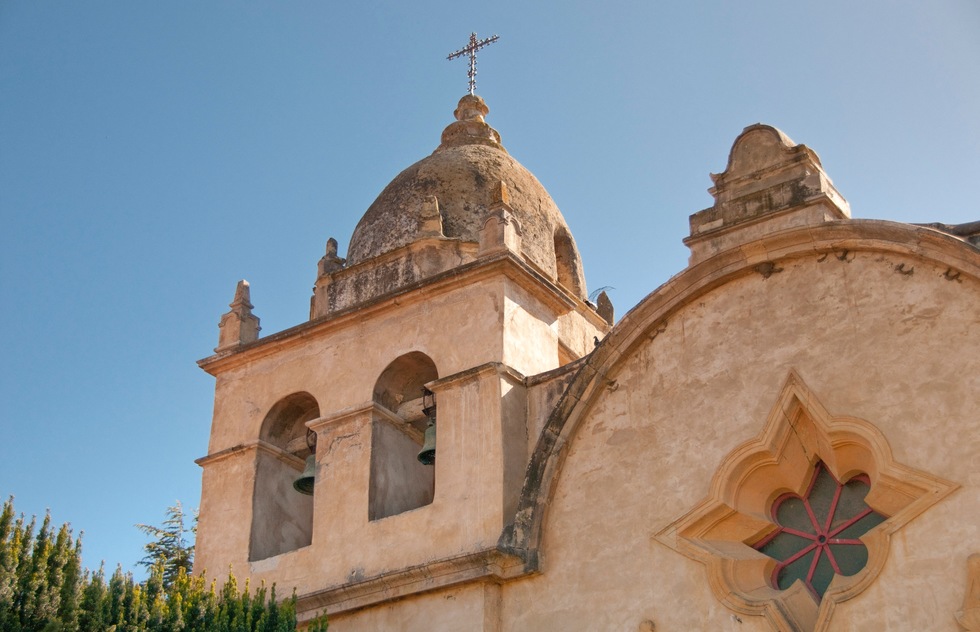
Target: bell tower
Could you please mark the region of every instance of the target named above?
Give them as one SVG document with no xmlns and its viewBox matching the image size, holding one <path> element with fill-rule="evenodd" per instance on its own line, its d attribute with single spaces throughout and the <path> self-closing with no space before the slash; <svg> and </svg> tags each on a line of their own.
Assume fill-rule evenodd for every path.
<svg viewBox="0 0 980 632">
<path fill-rule="evenodd" d="M 335 614 L 446 585 L 502 581 L 521 564 L 497 545 L 514 514 L 531 450 L 540 431 L 527 394 L 528 376 L 549 372 L 588 354 L 611 325 L 611 308 L 601 316 L 587 299 L 580 257 L 564 218 L 542 184 L 504 149 L 498 133 L 485 122 L 489 110 L 481 97 L 469 94 L 461 99 L 436 151 L 397 175 L 367 210 L 354 231 L 344 259 L 332 237 L 318 265 L 308 322 L 259 338 L 258 321 L 240 287 L 215 354 L 198 363 L 216 379 L 214 412 L 208 454 L 197 461 L 204 470 L 196 566 L 218 575 L 231 566 L 236 573 L 297 590 L 301 620 L 322 610 Z M 254 323 L 241 335 L 226 333 L 227 322 Z M 298 478 L 309 488 L 309 496 L 293 488 Z"/>
</svg>

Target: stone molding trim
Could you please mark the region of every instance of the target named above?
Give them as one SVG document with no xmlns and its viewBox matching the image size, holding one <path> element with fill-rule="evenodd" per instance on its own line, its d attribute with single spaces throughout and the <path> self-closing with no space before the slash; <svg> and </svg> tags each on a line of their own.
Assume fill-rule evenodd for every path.
<svg viewBox="0 0 980 632">
<path fill-rule="evenodd" d="M 363 403 L 332 412 L 315 419 L 306 422 L 306 427 L 318 433 L 321 433 L 333 426 L 339 425 L 348 420 L 359 416 L 363 416 L 374 410 L 376 406 L 373 401 L 368 401 Z"/>
<path fill-rule="evenodd" d="M 608 329 L 608 324 L 583 300 L 565 292 L 538 269 L 508 250 L 485 257 L 397 289 L 389 293 L 314 321 L 308 321 L 247 344 L 199 360 L 197 365 L 213 376 L 275 353 L 283 348 L 306 344 L 309 340 L 328 335 L 345 328 L 358 326 L 363 320 L 383 311 L 430 300 L 437 295 L 455 290 L 494 276 L 501 275 L 518 285 L 557 314 L 576 312 L 602 331 Z"/>
<path fill-rule="evenodd" d="M 333 615 L 344 613 L 392 601 L 403 597 L 479 581 L 501 583 L 525 575 L 523 563 L 521 559 L 495 548 L 429 562 L 421 565 L 387 573 L 303 595 L 298 598 L 297 609 L 299 623 L 303 624 L 322 614 Z"/>
<path fill-rule="evenodd" d="M 679 273 L 649 295 L 621 319 L 580 366 L 549 417 L 532 453 L 514 520 L 504 531 L 498 544 L 501 548 L 521 557 L 529 570 L 540 570 L 540 550 L 544 526 L 569 448 L 583 420 L 608 385 L 614 384 L 617 370 L 638 346 L 653 340 L 670 325 L 670 319 L 687 305 L 713 290 L 739 277 L 757 273 L 754 269 L 761 264 L 802 258 L 837 256 L 842 263 L 860 252 L 893 253 L 945 267 L 961 282 L 980 283 L 980 252 L 956 238 L 931 229 L 901 223 L 877 220 L 842 220 L 814 226 L 784 230 L 720 253 Z"/>
<path fill-rule="evenodd" d="M 514 385 L 524 386 L 527 378 L 515 369 L 504 363 L 498 362 L 489 362 L 430 382 L 426 386 L 435 392 L 442 391 L 451 386 L 455 386 L 468 381 L 479 379 L 489 374 L 495 374 L 505 379 Z"/>
<path fill-rule="evenodd" d="M 304 465 L 304 460 L 279 447 L 260 439 L 245 442 L 196 459 L 195 463 L 202 468 L 235 455 L 260 451 L 267 452 L 280 460 L 301 471 Z"/>
<path fill-rule="evenodd" d="M 967 560 L 967 588 L 963 603 L 963 607 L 955 614 L 956 620 L 963 630 L 970 632 L 980 632 L 980 553 L 973 553 Z"/>
<path fill-rule="evenodd" d="M 735 448 L 720 464 L 713 478 L 708 496 L 683 516 L 657 532 L 655 540 L 707 566 L 709 584 L 717 599 L 738 613 L 765 617 L 775 630 L 798 632 L 827 631 L 835 605 L 859 594 L 873 582 L 886 562 L 891 534 L 957 489 L 958 485 L 894 461 L 887 439 L 868 421 L 850 417 L 831 416 L 798 375 L 792 370 L 759 436 Z M 772 503 L 784 493 L 803 495 L 817 463 L 821 461 L 836 478 L 843 482 L 858 474 L 867 474 L 872 482 L 866 504 L 889 518 L 860 538 L 868 550 L 867 566 L 852 576 L 836 575 L 819 602 L 799 581 L 785 591 L 771 587 L 769 580 L 777 561 L 750 547 L 776 528 L 769 516 Z"/>
</svg>

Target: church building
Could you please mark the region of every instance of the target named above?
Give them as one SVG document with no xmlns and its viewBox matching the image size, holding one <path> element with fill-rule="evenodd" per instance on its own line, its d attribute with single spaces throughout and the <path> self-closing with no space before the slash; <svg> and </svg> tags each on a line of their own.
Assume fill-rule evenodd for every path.
<svg viewBox="0 0 980 632">
<path fill-rule="evenodd" d="M 617 320 L 605 294 L 590 302 L 576 241 L 545 187 L 506 151 L 480 96 L 463 96 L 435 151 L 397 175 L 363 214 L 342 257 L 332 237 L 318 265 L 308 321 L 262 337 L 245 281 L 220 324 L 218 347 L 199 365 L 217 380 L 208 454 L 197 461 L 204 472 L 195 566 L 217 577 L 228 571 L 296 593 L 300 622 L 328 613 L 331 631 L 622 631 L 980 631 L 980 223 L 919 225 L 855 218 L 812 150 L 766 124 L 750 125 L 734 140 L 724 172 L 712 175 L 714 205 L 690 216 L 690 264 Z"/>
</svg>

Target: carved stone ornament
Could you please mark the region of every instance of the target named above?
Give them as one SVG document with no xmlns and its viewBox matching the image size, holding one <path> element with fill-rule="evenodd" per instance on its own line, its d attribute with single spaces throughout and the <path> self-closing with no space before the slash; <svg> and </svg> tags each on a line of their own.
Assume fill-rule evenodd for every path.
<svg viewBox="0 0 980 632">
<path fill-rule="evenodd" d="M 656 534 L 655 539 L 682 554 L 706 565 L 710 588 L 719 600 L 738 613 L 765 617 L 774 630 L 798 632 L 828 631 L 835 605 L 861 593 L 875 580 L 885 564 L 891 535 L 957 488 L 956 484 L 894 461 L 887 440 L 874 425 L 858 418 L 831 416 L 795 372 L 791 372 L 760 436 L 738 447 L 725 458 L 713 477 L 708 497 Z M 781 591 L 773 581 L 780 562 L 753 548 L 780 528 L 773 516 L 773 505 L 786 496 L 806 498 L 818 467 L 823 468 L 841 485 L 853 479 L 869 480 L 870 488 L 862 502 L 886 519 L 859 536 L 867 551 L 867 562 L 860 570 L 834 574 L 820 596 L 803 580 L 797 580 Z"/>
</svg>

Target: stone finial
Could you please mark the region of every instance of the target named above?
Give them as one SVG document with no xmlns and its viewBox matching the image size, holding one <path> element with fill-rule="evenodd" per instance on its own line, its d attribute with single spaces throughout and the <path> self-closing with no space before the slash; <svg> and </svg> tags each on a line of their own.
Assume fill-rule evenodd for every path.
<svg viewBox="0 0 980 632">
<path fill-rule="evenodd" d="M 849 218 L 849 206 L 824 171 L 817 154 L 804 145 L 797 145 L 781 131 L 768 125 L 756 124 L 746 128 L 733 144 L 725 172 L 710 175 L 715 185 L 708 190 L 716 200 L 713 206 L 690 216 L 691 235 L 684 241 L 691 249 L 692 264 L 732 247 L 736 247 L 775 231 Z"/>
<path fill-rule="evenodd" d="M 478 256 L 482 256 L 508 250 L 518 255 L 521 255 L 522 231 L 519 220 L 505 206 L 498 206 L 490 211 L 479 233 L 479 245 Z"/>
<path fill-rule="evenodd" d="M 329 309 L 329 288 L 331 284 L 333 274 L 343 269 L 347 260 L 338 256 L 338 242 L 332 237 L 326 241 L 325 255 L 318 261 L 318 273 L 310 303 L 310 316 L 311 320 L 327 314 Z"/>
<path fill-rule="evenodd" d="M 251 311 L 254 306 L 250 302 L 250 286 L 246 280 L 241 280 L 237 283 L 234 299 L 229 305 L 230 311 L 224 314 L 219 323 L 219 343 L 214 351 L 221 352 L 257 340 L 260 329 L 259 320 Z"/>
<path fill-rule="evenodd" d="M 498 181 L 496 186 L 491 190 L 489 210 L 485 221 L 479 233 L 479 256 L 505 250 L 509 250 L 520 256 L 522 243 L 522 229 L 520 223 L 514 215 L 510 202 L 510 197 L 506 184 L 502 181 Z"/>
<path fill-rule="evenodd" d="M 438 200 L 436 196 L 431 195 L 425 197 L 421 203 L 420 212 L 420 226 L 419 233 L 421 237 L 444 237 L 441 214 Z"/>
<path fill-rule="evenodd" d="M 340 270 L 344 267 L 346 260 L 337 256 L 338 245 L 337 240 L 331 237 L 326 241 L 325 255 L 318 261 L 318 277 L 324 276 Z"/>
<path fill-rule="evenodd" d="M 614 307 L 608 295 L 604 289 L 599 294 L 596 300 L 596 311 L 599 316 L 610 325 L 614 325 L 614 318 L 615 314 Z"/>
<path fill-rule="evenodd" d="M 506 152 L 502 146 L 499 133 L 486 123 L 484 118 L 490 110 L 482 98 L 474 95 L 464 95 L 453 114 L 457 120 L 446 127 L 442 134 L 441 143 L 437 151 L 455 146 L 474 144 L 488 145 Z"/>
<path fill-rule="evenodd" d="M 481 97 L 473 95 L 464 95 L 460 100 L 453 114 L 457 121 L 472 121 L 485 122 L 485 116 L 489 113 L 489 109 L 485 102 Z"/>
<path fill-rule="evenodd" d="M 498 181 L 497 185 L 492 192 L 491 204 L 494 205 L 501 204 L 510 206 L 510 194 L 504 181 Z"/>
<path fill-rule="evenodd" d="M 969 632 L 980 632 L 980 554 L 975 553 L 967 559 L 967 588 L 962 609 L 956 613 L 956 619 L 960 626 Z"/>
</svg>

